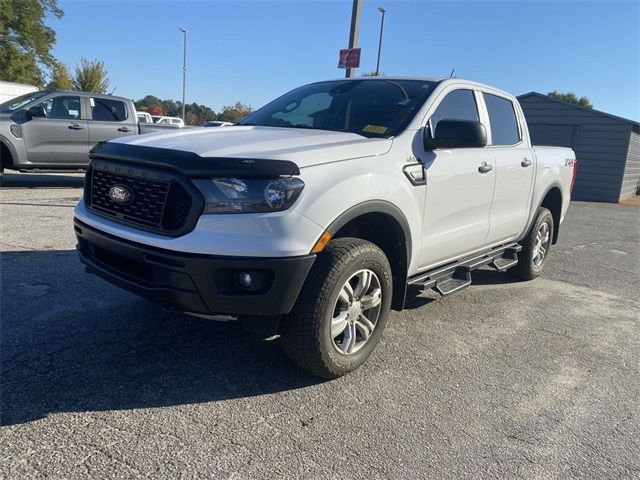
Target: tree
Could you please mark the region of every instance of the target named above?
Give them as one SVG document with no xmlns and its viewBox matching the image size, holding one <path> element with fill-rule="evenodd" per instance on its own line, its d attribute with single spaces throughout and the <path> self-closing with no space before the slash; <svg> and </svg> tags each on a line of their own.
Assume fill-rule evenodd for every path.
<svg viewBox="0 0 640 480">
<path fill-rule="evenodd" d="M 104 62 L 96 60 L 92 61 L 82 58 L 80 65 L 75 67 L 75 76 L 73 80 L 73 83 L 75 90 L 87 92 L 91 92 L 103 94 L 106 93 L 110 82 L 107 78 L 107 72 L 104 66 Z"/>
<path fill-rule="evenodd" d="M 370 71 L 372 72 L 366 72 L 362 73 L 361 77 L 372 77 L 381 76 L 385 76 L 385 74 L 381 72 L 380 71 L 378 75 L 377 76 L 375 71 Z"/>
<path fill-rule="evenodd" d="M 63 12 L 57 5 L 57 0 L 0 0 L 0 80 L 32 84 L 40 88 L 44 84 L 41 66 L 49 68 L 53 66 L 54 59 L 51 53 L 56 37 L 53 29 L 45 25 L 44 20 L 48 13 L 59 19 L 63 17 Z"/>
<path fill-rule="evenodd" d="M 146 107 L 146 110 L 149 114 L 162 116 L 164 115 L 163 110 L 159 105 L 151 105 L 148 107 Z"/>
<path fill-rule="evenodd" d="M 578 98 L 576 94 L 572 92 L 567 92 L 565 93 L 556 91 L 552 91 L 547 94 L 550 98 L 574 104 L 579 105 L 586 108 L 592 109 L 593 105 L 589 99 L 585 96 Z"/>
<path fill-rule="evenodd" d="M 64 64 L 56 61 L 50 74 L 50 80 L 47 84 L 45 88 L 48 90 L 65 90 L 69 91 L 74 89 L 73 80 L 67 68 Z"/>
<path fill-rule="evenodd" d="M 151 95 L 148 95 L 140 100 L 134 102 L 137 110 L 145 110 L 150 113 L 177 117 L 181 116 L 182 110 L 182 103 L 171 100 L 163 100 Z M 211 120 L 215 120 L 217 117 L 216 113 L 208 106 L 193 103 L 185 105 L 185 123 L 191 125 L 201 125 L 205 122 Z M 152 112 L 152 110 L 158 109 L 159 113 Z"/>
<path fill-rule="evenodd" d="M 252 113 L 253 109 L 251 107 L 240 102 L 238 102 L 234 105 L 230 106 L 224 106 L 221 112 L 218 116 L 218 120 L 230 122 L 237 123 L 251 113 Z"/>
</svg>

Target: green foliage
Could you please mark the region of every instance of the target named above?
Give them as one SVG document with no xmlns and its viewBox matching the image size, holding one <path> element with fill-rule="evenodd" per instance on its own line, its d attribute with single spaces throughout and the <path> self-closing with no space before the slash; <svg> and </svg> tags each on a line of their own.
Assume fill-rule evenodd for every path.
<svg viewBox="0 0 640 480">
<path fill-rule="evenodd" d="M 385 74 L 381 72 L 380 72 L 377 76 L 375 71 L 370 71 L 372 72 L 366 72 L 362 73 L 361 77 L 372 77 L 381 76 L 385 76 Z"/>
<path fill-rule="evenodd" d="M 80 65 L 75 67 L 75 76 L 73 80 L 74 89 L 79 91 L 99 93 L 102 94 L 106 93 L 110 82 L 107 78 L 107 72 L 104 66 L 104 62 L 96 60 L 92 61 L 82 58 Z"/>
<path fill-rule="evenodd" d="M 593 105 L 587 97 L 583 96 L 578 98 L 576 94 L 572 92 L 564 92 L 553 91 L 546 94 L 550 97 L 557 100 L 564 101 L 570 103 L 579 105 L 586 108 L 592 109 Z"/>
<path fill-rule="evenodd" d="M 231 106 L 223 106 L 221 113 L 218 116 L 217 120 L 230 122 L 237 123 L 251 113 L 252 113 L 253 109 L 251 107 L 240 102 L 236 102 L 236 104 Z"/>
<path fill-rule="evenodd" d="M 60 62 L 56 62 L 51 70 L 50 79 L 45 88 L 48 90 L 73 90 L 74 88 L 73 80 L 67 68 L 64 64 Z"/>
<path fill-rule="evenodd" d="M 51 53 L 56 38 L 54 30 L 44 24 L 44 17 L 50 14 L 59 19 L 63 16 L 63 12 L 57 5 L 57 0 L 0 0 L 0 80 L 7 81 L 32 84 L 41 88 L 44 82 L 41 67 L 53 67 L 54 59 Z"/>
<path fill-rule="evenodd" d="M 181 117 L 182 113 L 182 102 L 171 100 L 163 100 L 151 95 L 144 96 L 144 98 L 134 102 L 137 110 L 146 111 L 150 113 L 157 112 L 159 108 L 163 115 L 177 117 Z M 208 106 L 193 103 L 185 105 L 185 123 L 189 125 L 201 125 L 205 122 L 211 120 L 215 120 L 217 117 L 216 113 Z"/>
</svg>

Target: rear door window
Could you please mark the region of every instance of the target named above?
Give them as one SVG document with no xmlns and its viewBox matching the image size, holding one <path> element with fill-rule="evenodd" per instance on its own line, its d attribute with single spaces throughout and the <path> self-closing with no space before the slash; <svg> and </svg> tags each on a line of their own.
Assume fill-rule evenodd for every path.
<svg viewBox="0 0 640 480">
<path fill-rule="evenodd" d="M 519 142 L 521 139 L 513 103 L 508 99 L 486 93 L 483 93 L 484 100 L 487 108 L 491 129 L 492 141 L 492 145 L 513 145 Z"/>
<path fill-rule="evenodd" d="M 473 90 L 459 89 L 448 93 L 440 103 L 430 119 L 431 134 L 434 135 L 439 121 L 444 120 L 460 120 L 479 121 L 478 111 Z"/>
<path fill-rule="evenodd" d="M 92 118 L 94 121 L 98 121 L 121 122 L 127 119 L 127 112 L 125 103 L 121 101 L 112 99 L 96 98 L 92 97 L 91 102 Z"/>
</svg>

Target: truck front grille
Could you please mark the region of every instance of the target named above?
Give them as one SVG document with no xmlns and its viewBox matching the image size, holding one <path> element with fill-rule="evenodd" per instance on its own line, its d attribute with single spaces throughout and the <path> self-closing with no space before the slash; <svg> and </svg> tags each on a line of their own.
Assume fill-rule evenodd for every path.
<svg viewBox="0 0 640 480">
<path fill-rule="evenodd" d="M 185 181 L 173 175 L 116 165 L 108 162 L 94 161 L 87 171 L 85 186 L 85 203 L 90 210 L 111 219 L 168 235 L 184 234 L 193 228 L 201 211 L 200 203 Z M 131 199 L 118 202 L 110 193 L 114 187 L 125 190 Z"/>
</svg>

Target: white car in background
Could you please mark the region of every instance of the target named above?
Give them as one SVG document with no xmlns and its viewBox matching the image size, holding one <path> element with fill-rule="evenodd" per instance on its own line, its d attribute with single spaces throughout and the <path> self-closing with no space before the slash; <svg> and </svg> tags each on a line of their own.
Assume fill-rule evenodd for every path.
<svg viewBox="0 0 640 480">
<path fill-rule="evenodd" d="M 139 123 L 144 123 L 153 124 L 154 122 L 153 118 L 152 117 L 148 112 L 136 111 L 136 115 Z"/>
<path fill-rule="evenodd" d="M 152 116 L 153 122 L 159 125 L 173 125 L 179 128 L 183 128 L 185 125 L 183 120 L 177 117 L 161 116 Z"/>
</svg>

